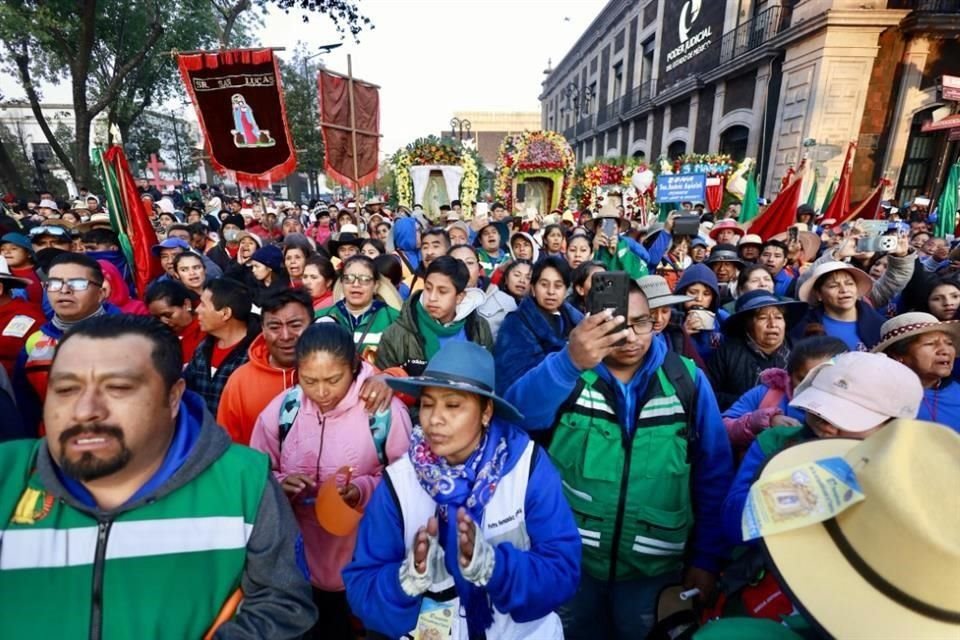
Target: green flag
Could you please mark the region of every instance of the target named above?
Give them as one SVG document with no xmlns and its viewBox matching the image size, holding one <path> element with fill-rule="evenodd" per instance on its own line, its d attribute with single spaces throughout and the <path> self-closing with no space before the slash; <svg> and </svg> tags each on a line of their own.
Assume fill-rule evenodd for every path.
<svg viewBox="0 0 960 640">
<path fill-rule="evenodd" d="M 738 222 L 742 224 L 753 220 L 757 215 L 759 211 L 758 198 L 758 193 L 754 171 L 752 168 L 746 178 L 747 185 L 745 190 Z"/>
<path fill-rule="evenodd" d="M 826 210 L 833 198 L 835 189 L 838 181 L 837 178 L 834 178 L 829 185 L 828 190 L 824 199 L 817 213 L 821 213 Z"/>
<path fill-rule="evenodd" d="M 938 202 L 938 215 L 935 230 L 935 237 L 944 237 L 949 234 L 953 235 L 956 225 L 956 216 L 958 205 L 958 188 L 960 188 L 960 161 L 952 166 L 945 185 Z"/>
<path fill-rule="evenodd" d="M 813 183 L 809 192 L 806 204 L 811 207 L 816 208 L 816 202 L 818 187 L 818 171 L 815 167 L 814 174 Z"/>
</svg>

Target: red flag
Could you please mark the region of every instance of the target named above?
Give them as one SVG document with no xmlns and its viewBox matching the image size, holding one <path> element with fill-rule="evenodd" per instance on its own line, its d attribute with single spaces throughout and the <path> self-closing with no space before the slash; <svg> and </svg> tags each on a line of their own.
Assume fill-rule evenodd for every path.
<svg viewBox="0 0 960 640">
<path fill-rule="evenodd" d="M 215 52 L 178 55 L 177 59 L 180 72 L 197 113 L 198 119 L 213 168 L 239 183 L 262 188 L 284 178 L 296 169 L 297 163 L 293 140 L 288 127 L 280 75 L 272 49 L 242 49 Z"/>
<path fill-rule="evenodd" d="M 787 230 L 796 220 L 796 212 L 799 205 L 802 180 L 797 174 L 792 183 L 780 192 L 764 213 L 753 220 L 749 227 L 749 233 L 759 235 L 765 241 L 774 236 Z"/>
<path fill-rule="evenodd" d="M 377 178 L 379 155 L 379 93 L 376 85 L 338 74 L 328 70 L 322 70 L 318 77 L 318 87 L 320 98 L 320 115 L 325 154 L 324 171 L 339 182 L 353 188 L 370 184 Z M 350 90 L 352 84 L 352 97 Z"/>
<path fill-rule="evenodd" d="M 880 216 L 882 197 L 884 190 L 889 184 L 888 179 L 882 179 L 880 183 L 869 196 L 856 207 L 845 220 L 841 220 L 839 224 L 850 222 L 857 219 L 878 220 Z"/>
<path fill-rule="evenodd" d="M 113 144 L 103 155 L 103 160 L 108 200 L 117 200 L 116 205 L 110 207 L 115 226 L 121 235 L 121 241 L 124 245 L 125 235 L 129 238 L 129 248 L 125 247 L 133 274 L 137 293 L 142 297 L 146 290 L 148 284 L 162 273 L 160 263 L 152 253 L 152 247 L 158 243 L 157 235 L 149 219 L 150 215 L 138 192 L 122 147 Z"/>
<path fill-rule="evenodd" d="M 856 143 L 850 142 L 848 147 L 838 183 L 832 199 L 822 215 L 824 219 L 844 220 L 848 218 L 851 210 L 850 199 L 853 157 L 855 155 Z"/>
</svg>

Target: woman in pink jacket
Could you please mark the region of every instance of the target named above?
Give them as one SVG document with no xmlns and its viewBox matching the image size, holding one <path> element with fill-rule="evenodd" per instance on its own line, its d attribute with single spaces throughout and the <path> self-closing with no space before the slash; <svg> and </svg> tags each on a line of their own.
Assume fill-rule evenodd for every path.
<svg viewBox="0 0 960 640">
<path fill-rule="evenodd" d="M 367 384 L 365 398 L 359 393 L 365 381 L 377 374 L 375 367 L 358 360 L 351 334 L 332 322 L 311 325 L 300 337 L 296 349 L 299 385 L 277 396 L 261 413 L 253 430 L 250 446 L 269 455 L 273 472 L 290 499 L 302 533 L 317 606 L 320 612 L 319 621 L 312 634 L 316 638 L 352 638 L 351 619 L 340 571 L 351 560 L 356 539 L 356 531 L 344 536 L 333 535 L 320 525 L 315 514 L 317 489 L 344 466 L 352 470 L 350 481 L 340 488 L 341 497 L 349 505 L 361 510 L 366 506 L 380 480 L 385 465 L 407 453 L 411 428 L 410 418 L 404 404 L 393 396 L 386 384 Z"/>
</svg>

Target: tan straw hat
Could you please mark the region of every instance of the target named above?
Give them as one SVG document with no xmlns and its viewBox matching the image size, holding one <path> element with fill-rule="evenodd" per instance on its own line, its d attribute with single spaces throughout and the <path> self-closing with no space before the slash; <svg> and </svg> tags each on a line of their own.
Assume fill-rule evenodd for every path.
<svg viewBox="0 0 960 640">
<path fill-rule="evenodd" d="M 836 271 L 848 271 L 856 283 L 858 291 L 858 299 L 869 294 L 873 286 L 873 280 L 867 273 L 847 263 L 838 261 L 830 261 L 817 266 L 800 286 L 797 298 L 813 306 L 819 305 L 819 301 L 814 290 L 818 281 L 825 276 Z"/>
<path fill-rule="evenodd" d="M 851 466 L 865 499 L 826 521 L 767 536 L 761 541 L 781 585 L 807 618 L 833 638 L 960 638 L 960 602 L 955 584 L 960 573 L 960 508 L 956 508 L 955 490 L 960 484 L 960 435 L 943 426 L 914 420 L 897 420 L 864 440 L 831 438 L 817 439 L 783 450 L 767 463 L 760 475 L 758 483 L 776 473 L 819 460 L 841 457 Z"/>
<path fill-rule="evenodd" d="M 873 348 L 874 352 L 883 353 L 891 346 L 896 343 L 928 332 L 942 332 L 950 336 L 956 346 L 960 346 L 960 322 L 956 321 L 941 322 L 932 314 L 921 312 L 909 312 L 894 317 L 884 322 L 881 328 L 881 335 L 880 342 Z"/>
</svg>

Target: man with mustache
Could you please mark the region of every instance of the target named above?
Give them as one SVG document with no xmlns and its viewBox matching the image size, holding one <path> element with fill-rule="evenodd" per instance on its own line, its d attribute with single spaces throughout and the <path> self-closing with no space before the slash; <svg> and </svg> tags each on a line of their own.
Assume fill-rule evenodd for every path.
<svg viewBox="0 0 960 640">
<path fill-rule="evenodd" d="M 285 496 L 270 474 L 266 456 L 234 444 L 204 411 L 202 399 L 186 390 L 181 374 L 181 349 L 174 333 L 149 316 L 98 316 L 76 326 L 61 339 L 50 371 L 48 392 L 44 408 L 45 438 L 0 444 L 0 541 L 0 616 L 10 637 L 77 638 L 136 637 L 159 632 L 166 637 L 202 638 L 216 621 L 222 621 L 217 637 L 298 638 L 312 626 L 316 616 L 308 583 L 297 563 L 297 529 Z"/>
</svg>

